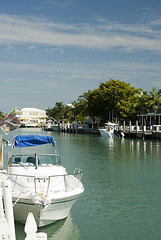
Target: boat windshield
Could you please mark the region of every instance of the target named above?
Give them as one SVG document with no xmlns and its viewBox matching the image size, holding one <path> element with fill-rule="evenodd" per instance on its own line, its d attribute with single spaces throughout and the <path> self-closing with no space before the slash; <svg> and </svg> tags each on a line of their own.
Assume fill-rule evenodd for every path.
<svg viewBox="0 0 161 240">
<path fill-rule="evenodd" d="M 61 164 L 60 157 L 59 155 L 55 154 L 29 154 L 21 155 L 23 154 L 15 155 L 14 154 L 10 157 L 9 161 L 9 165 L 14 164 L 25 165 L 23 164 L 30 166 L 40 166 L 46 164 L 46 165 L 50 164 L 57 165 Z"/>
<path fill-rule="evenodd" d="M 113 129 L 118 130 L 118 126 L 119 128 L 118 124 L 110 123 L 105 123 L 105 128 L 109 130 Z"/>
<path fill-rule="evenodd" d="M 40 166 L 46 164 L 46 165 L 51 164 L 56 165 L 61 164 L 60 159 L 60 157 L 58 153 L 55 140 L 50 136 L 30 135 L 16 135 L 18 136 L 14 137 L 13 142 L 12 154 L 9 160 L 9 165 L 14 164 L 24 165 L 29 166 Z"/>
</svg>

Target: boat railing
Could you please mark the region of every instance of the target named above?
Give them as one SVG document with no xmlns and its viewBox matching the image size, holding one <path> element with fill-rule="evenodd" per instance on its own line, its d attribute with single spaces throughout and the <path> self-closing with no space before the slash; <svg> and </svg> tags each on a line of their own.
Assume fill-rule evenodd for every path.
<svg viewBox="0 0 161 240">
<path fill-rule="evenodd" d="M 31 189 L 31 185 L 29 184 L 33 183 L 34 184 L 34 188 L 35 194 L 39 194 L 41 191 L 42 195 L 42 198 L 44 195 L 48 195 L 48 194 L 51 189 L 53 190 L 54 188 L 53 186 L 54 182 L 59 181 L 63 183 L 64 181 L 64 188 L 66 192 L 70 191 L 69 184 L 68 184 L 71 178 L 72 178 L 73 186 L 71 187 L 78 187 L 80 183 L 82 176 L 84 172 L 83 170 L 79 169 L 76 168 L 72 174 L 66 173 L 68 174 L 49 176 L 41 176 L 43 177 L 28 175 L 27 176 L 18 174 L 13 174 L 5 172 L 4 175 L 5 173 L 12 182 L 13 182 L 13 186 L 12 191 L 16 191 L 16 186 L 17 184 L 20 185 L 20 182 L 24 182 L 23 179 L 25 179 L 27 184 L 26 187 L 24 183 L 24 193 L 26 189 L 30 190 Z M 56 192 L 61 192 L 63 188 L 61 189 L 55 189 Z M 62 180 L 63 178 L 63 182 Z"/>
<path fill-rule="evenodd" d="M 74 176 L 80 181 L 81 181 L 84 171 L 81 169 L 75 168 L 74 172 L 73 173 Z"/>
</svg>

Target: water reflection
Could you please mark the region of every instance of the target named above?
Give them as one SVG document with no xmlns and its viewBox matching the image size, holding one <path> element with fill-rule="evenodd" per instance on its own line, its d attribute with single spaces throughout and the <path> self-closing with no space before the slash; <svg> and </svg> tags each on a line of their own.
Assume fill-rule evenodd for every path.
<svg viewBox="0 0 161 240">
<path fill-rule="evenodd" d="M 70 170 L 78 166 L 84 170 L 83 183 L 85 188 L 85 192 L 81 198 L 77 201 L 71 212 L 72 216 L 63 221 L 60 221 L 52 225 L 40 229 L 48 234 L 48 240 L 97 240 L 114 239 L 127 240 L 141 239 L 143 240 L 160 239 L 161 233 L 161 216 L 160 212 L 161 206 L 161 190 L 160 186 L 161 178 L 161 141 L 157 140 L 144 139 L 107 139 L 96 136 L 85 135 L 63 134 L 40 132 L 40 134 L 53 135 L 57 142 L 58 149 L 64 165 Z M 16 230 L 17 240 L 25 239 L 24 226 L 16 223 Z M 29 130 L 21 130 L 21 134 L 29 134 Z M 9 158 L 6 154 L 5 159 Z"/>
<path fill-rule="evenodd" d="M 51 240 L 59 240 L 63 239 L 64 240 L 79 240 L 81 239 L 80 236 L 78 228 L 77 228 L 73 222 L 71 215 L 69 215 L 67 219 L 63 220 L 61 220 L 51 225 L 44 227 L 40 228 L 39 232 L 43 232 L 47 233 L 48 238 L 46 239 Z"/>
<path fill-rule="evenodd" d="M 111 139 L 106 139 L 102 138 L 100 139 L 101 149 L 101 155 L 102 153 L 102 148 L 104 152 L 105 151 L 110 161 L 114 161 L 119 160 L 119 161 L 142 160 L 149 160 L 149 157 L 151 157 L 151 160 L 155 160 L 156 161 L 160 159 L 161 154 L 161 150 L 160 145 L 161 147 L 161 141 L 157 140 L 152 140 L 146 139 L 148 140 L 138 139 Z"/>
<path fill-rule="evenodd" d="M 45 227 L 39 228 L 38 232 L 43 232 L 47 233 L 47 239 L 50 240 L 79 240 L 81 239 L 80 236 L 78 228 L 77 228 L 73 222 L 71 215 L 69 215 L 67 219 L 58 221 L 55 223 Z M 24 225 L 21 224 L 16 222 L 15 224 L 16 230 L 16 239 L 19 240 L 25 239 L 26 235 L 24 231 Z"/>
</svg>

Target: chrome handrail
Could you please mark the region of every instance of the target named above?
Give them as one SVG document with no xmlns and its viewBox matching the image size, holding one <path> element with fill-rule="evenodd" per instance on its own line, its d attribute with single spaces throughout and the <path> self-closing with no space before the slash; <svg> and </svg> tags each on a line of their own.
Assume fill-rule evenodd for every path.
<svg viewBox="0 0 161 240">
<path fill-rule="evenodd" d="M 37 191 L 37 184 L 38 180 L 40 183 L 40 180 L 45 181 L 47 180 L 48 181 L 46 191 L 46 195 L 48 195 L 50 187 L 51 179 L 51 178 L 55 178 L 62 177 L 64 178 L 65 191 L 67 192 L 68 191 L 67 187 L 67 183 L 66 181 L 67 181 L 66 177 L 69 176 L 73 176 L 77 178 L 78 180 L 77 185 L 81 180 L 82 176 L 84 172 L 82 169 L 80 169 L 76 168 L 73 173 L 74 174 L 69 174 L 69 173 L 61 175 L 53 175 L 41 177 L 37 176 L 29 175 L 25 176 L 27 175 L 15 174 L 8 173 L 6 172 L 1 174 L 3 174 L 7 175 L 10 180 L 13 181 L 14 185 L 13 186 L 13 190 L 11 191 L 14 191 L 16 185 L 19 177 L 23 177 L 27 179 L 29 178 L 33 178 L 35 191 L 35 195 L 36 194 L 40 193 Z M 9 177 L 12 176 L 16 178 L 14 180 Z"/>
<path fill-rule="evenodd" d="M 81 181 L 82 176 L 84 172 L 82 169 L 75 168 L 75 169 L 73 173 L 74 176 L 80 181 Z"/>
</svg>

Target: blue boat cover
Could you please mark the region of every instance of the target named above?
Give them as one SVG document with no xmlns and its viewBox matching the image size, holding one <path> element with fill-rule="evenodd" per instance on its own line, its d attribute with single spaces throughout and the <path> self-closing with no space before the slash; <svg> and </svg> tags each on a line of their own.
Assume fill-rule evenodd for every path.
<svg viewBox="0 0 161 240">
<path fill-rule="evenodd" d="M 53 146 L 55 145 L 55 141 L 53 137 L 49 136 L 32 135 L 16 135 L 18 136 L 14 137 L 13 142 L 13 147 L 31 147 L 39 145 L 48 144 L 46 143 L 51 144 L 51 142 Z"/>
</svg>

